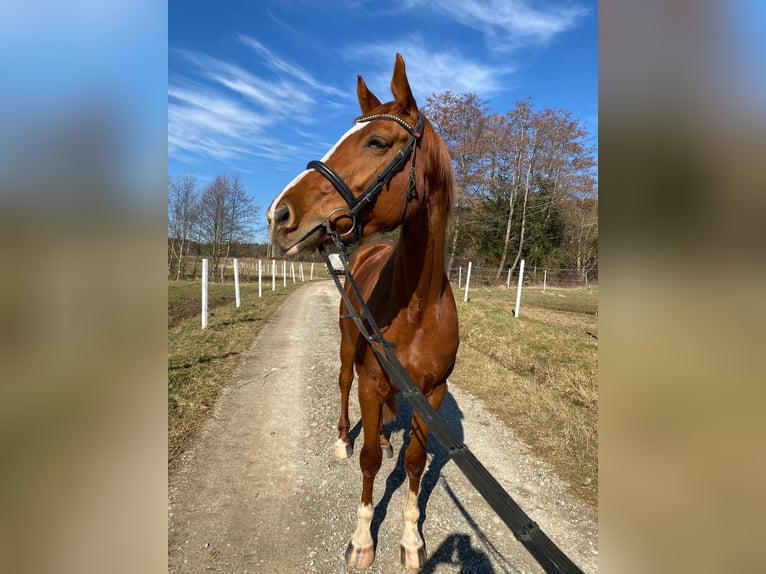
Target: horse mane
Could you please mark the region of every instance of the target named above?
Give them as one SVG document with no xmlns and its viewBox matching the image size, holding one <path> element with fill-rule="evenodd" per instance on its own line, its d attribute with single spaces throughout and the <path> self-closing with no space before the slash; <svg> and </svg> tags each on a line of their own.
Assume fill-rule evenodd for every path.
<svg viewBox="0 0 766 574">
<path fill-rule="evenodd" d="M 446 197 L 445 226 L 451 224 L 455 199 L 455 182 L 452 169 L 451 158 L 445 144 L 435 130 L 430 121 L 426 118 L 423 137 L 421 141 L 422 148 L 418 153 L 425 153 L 428 157 L 429 165 L 434 166 L 438 168 L 432 176 L 435 180 L 429 183 L 430 185 L 442 190 Z"/>
</svg>

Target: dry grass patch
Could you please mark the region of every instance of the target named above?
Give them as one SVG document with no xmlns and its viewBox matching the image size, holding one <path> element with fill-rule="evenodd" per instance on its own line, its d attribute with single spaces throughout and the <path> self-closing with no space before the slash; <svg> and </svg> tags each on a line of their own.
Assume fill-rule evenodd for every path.
<svg viewBox="0 0 766 574">
<path fill-rule="evenodd" d="M 561 309 L 561 297 L 550 298 L 548 294 L 523 298 L 519 320 L 512 315 L 516 293 L 503 290 L 493 291 L 473 291 L 469 304 L 459 303 L 461 344 L 457 365 L 451 381 L 482 399 L 493 413 L 518 432 L 537 452 L 549 461 L 583 498 L 595 505 L 597 494 L 598 343 L 597 316 L 597 293 L 571 293 L 565 309 Z"/>
</svg>

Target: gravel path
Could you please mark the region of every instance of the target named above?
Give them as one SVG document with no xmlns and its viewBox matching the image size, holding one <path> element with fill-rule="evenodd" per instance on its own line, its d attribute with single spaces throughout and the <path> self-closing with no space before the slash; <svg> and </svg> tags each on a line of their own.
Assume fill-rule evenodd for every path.
<svg viewBox="0 0 766 574">
<path fill-rule="evenodd" d="M 169 477 L 169 573 L 341 573 L 347 571 L 342 555 L 355 526 L 355 513 L 361 486 L 357 447 L 351 458 L 339 461 L 333 456 L 339 402 L 337 385 L 339 336 L 337 325 L 338 295 L 331 281 L 306 284 L 290 296 L 247 353 L 194 446 L 183 455 L 177 470 Z M 479 400 L 451 385 L 440 412 L 481 461 L 546 533 L 588 574 L 597 572 L 597 527 L 593 510 L 568 494 L 566 486 L 510 430 L 486 411 Z M 427 498 L 422 529 L 429 555 L 423 573 L 538 573 L 542 570 L 434 441 L 429 441 L 429 463 L 421 491 L 421 512 Z M 397 560 L 406 485 L 400 458 L 411 411 L 402 399 L 391 441 L 396 452 L 393 459 L 385 459 L 375 484 L 373 535 L 377 542 L 376 561 L 367 573 L 406 573 Z M 352 390 L 351 413 L 353 440 L 360 435 L 359 410 Z"/>
</svg>

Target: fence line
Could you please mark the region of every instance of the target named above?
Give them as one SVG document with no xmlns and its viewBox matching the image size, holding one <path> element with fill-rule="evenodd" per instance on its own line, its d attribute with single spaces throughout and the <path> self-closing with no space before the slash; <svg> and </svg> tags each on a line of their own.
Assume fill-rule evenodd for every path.
<svg viewBox="0 0 766 574">
<path fill-rule="evenodd" d="M 549 268 L 537 267 L 528 265 L 524 271 L 523 281 L 525 285 L 541 286 L 545 288 L 556 287 L 566 288 L 579 287 L 598 287 L 598 269 L 588 270 Z M 515 286 L 518 280 L 519 269 L 518 265 L 512 275 L 510 267 L 504 268 L 498 276 L 497 267 L 479 267 L 472 263 L 471 268 L 471 287 L 502 287 L 509 289 Z M 463 289 L 466 281 L 467 266 L 472 262 L 466 262 L 454 265 L 449 274 L 449 280 L 459 289 Z"/>
<path fill-rule="evenodd" d="M 206 257 L 200 260 L 202 272 L 199 277 L 194 277 L 192 281 L 199 280 L 202 286 L 201 301 L 201 326 L 204 330 L 208 324 L 208 283 L 212 281 L 220 285 L 221 283 L 213 279 L 213 272 L 209 268 L 209 261 Z M 224 285 L 232 285 L 235 296 L 235 304 L 238 309 L 241 305 L 240 294 L 240 271 L 243 267 L 242 260 L 235 257 L 232 261 L 232 274 L 229 281 L 224 274 Z M 257 278 L 255 283 L 258 287 L 258 297 L 262 299 L 265 266 L 262 260 L 254 259 L 249 265 L 257 271 Z M 295 262 L 291 262 L 292 283 L 307 281 L 304 271 L 303 262 L 299 262 L 299 274 L 296 276 Z M 276 279 L 279 275 L 276 260 L 270 262 L 271 272 L 272 291 L 276 291 Z M 282 270 L 283 286 L 287 288 L 287 276 L 286 261 L 282 261 Z M 313 262 L 311 262 L 311 275 L 308 281 L 323 279 L 318 272 L 315 279 Z M 220 277 L 219 272 L 214 275 Z M 183 281 L 189 281 L 186 277 Z"/>
<path fill-rule="evenodd" d="M 273 290 L 275 290 L 277 282 L 286 278 L 292 281 L 293 275 L 309 275 L 304 271 L 307 265 L 315 264 L 309 260 L 303 261 L 291 261 L 288 265 L 288 260 L 248 258 L 237 258 L 240 284 L 257 284 L 259 271 L 259 260 L 261 264 L 262 280 L 274 278 Z M 188 271 L 180 280 L 190 281 L 201 280 L 203 260 L 208 259 L 208 278 L 211 284 L 221 284 L 221 273 L 220 266 L 214 273 L 209 258 L 200 258 L 198 265 L 190 265 Z M 229 258 L 224 273 L 223 284 L 234 283 L 234 259 Z M 325 267 L 323 263 L 317 270 L 312 273 L 310 280 L 322 279 Z M 167 278 L 171 281 L 175 280 L 175 274 L 171 273 Z"/>
</svg>

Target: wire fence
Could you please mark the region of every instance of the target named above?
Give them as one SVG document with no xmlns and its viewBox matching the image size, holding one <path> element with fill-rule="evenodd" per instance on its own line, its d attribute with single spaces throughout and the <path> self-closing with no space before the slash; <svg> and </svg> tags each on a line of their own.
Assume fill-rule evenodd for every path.
<svg viewBox="0 0 766 574">
<path fill-rule="evenodd" d="M 524 285 L 563 288 L 588 287 L 598 287 L 598 268 L 587 270 L 533 267 L 527 266 L 524 271 L 523 281 Z M 475 287 L 506 287 L 515 286 L 518 281 L 518 267 L 509 275 L 510 268 L 504 268 L 498 273 L 498 268 L 478 267 L 471 265 L 470 286 Z M 461 289 L 465 284 L 468 268 L 468 261 L 452 268 L 449 273 L 449 281 Z"/>
</svg>

